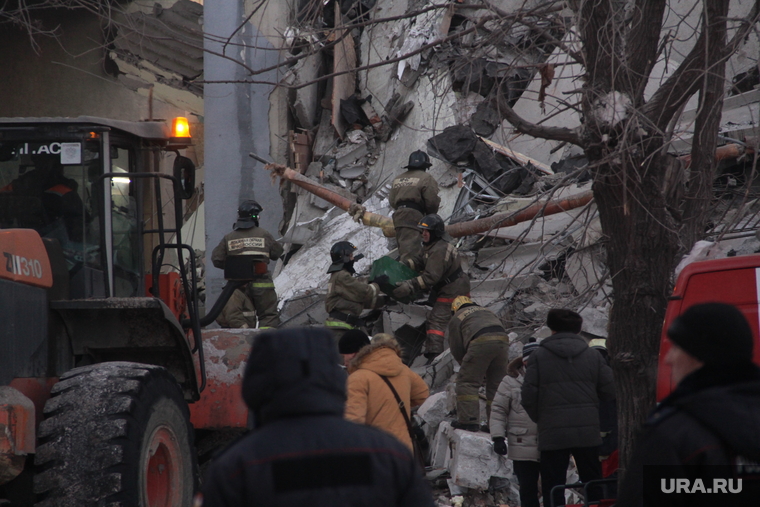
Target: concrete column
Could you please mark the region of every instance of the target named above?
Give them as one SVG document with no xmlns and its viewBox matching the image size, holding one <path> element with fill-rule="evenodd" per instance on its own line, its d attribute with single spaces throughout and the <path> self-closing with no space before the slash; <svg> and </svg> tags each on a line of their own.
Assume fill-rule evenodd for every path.
<svg viewBox="0 0 760 507">
<path fill-rule="evenodd" d="M 268 174 L 263 171 L 262 166 L 247 155 L 251 150 L 269 159 L 270 147 L 269 116 L 269 96 L 274 87 L 268 84 L 226 83 L 207 83 L 204 88 L 205 118 L 205 205 L 206 243 L 206 307 L 210 308 L 218 297 L 224 283 L 222 271 L 213 267 L 210 261 L 211 252 L 226 233 L 232 230 L 238 204 L 246 199 L 256 199 L 264 209 L 261 218 L 261 225 L 277 237 L 277 227 L 282 217 L 282 202 L 277 189 L 272 187 Z M 206 0 L 204 7 L 204 30 L 206 34 L 204 62 L 204 78 L 209 81 L 235 81 L 252 80 L 276 82 L 277 71 L 252 76 L 239 62 L 244 62 L 250 69 L 269 67 L 278 61 L 278 53 L 253 25 L 247 23 L 240 28 L 245 16 L 242 0 Z M 210 39 L 226 40 L 237 30 L 228 45 Z"/>
</svg>

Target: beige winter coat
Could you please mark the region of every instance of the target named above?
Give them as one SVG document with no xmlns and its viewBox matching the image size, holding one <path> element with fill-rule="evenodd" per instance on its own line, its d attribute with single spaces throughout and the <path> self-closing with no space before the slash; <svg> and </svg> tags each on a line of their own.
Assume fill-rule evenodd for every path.
<svg viewBox="0 0 760 507">
<path fill-rule="evenodd" d="M 492 438 L 506 436 L 508 445 L 508 459 L 520 461 L 539 461 L 540 453 L 538 449 L 538 428 L 525 411 L 521 403 L 521 390 L 523 382 L 523 371 L 522 358 L 519 357 L 508 364 L 508 372 L 499 386 L 491 407 L 490 428 Z"/>
<path fill-rule="evenodd" d="M 345 418 L 356 423 L 370 425 L 389 432 L 396 437 L 412 451 L 412 444 L 407 425 L 393 394 L 380 375 L 386 376 L 397 391 L 406 408 L 407 416 L 412 408 L 422 404 L 429 394 L 429 388 L 420 376 L 410 370 L 401 360 L 401 350 L 395 339 L 389 337 L 379 339 L 375 338 L 371 344 L 363 348 L 359 352 L 347 365 L 349 375 L 347 383 L 348 397 L 345 412 Z"/>
</svg>

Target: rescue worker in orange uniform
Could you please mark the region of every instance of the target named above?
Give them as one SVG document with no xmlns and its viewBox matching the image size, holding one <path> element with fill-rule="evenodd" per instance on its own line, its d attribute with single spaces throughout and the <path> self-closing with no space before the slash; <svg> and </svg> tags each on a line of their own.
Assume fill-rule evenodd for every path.
<svg viewBox="0 0 760 507">
<path fill-rule="evenodd" d="M 430 301 L 434 304 L 427 316 L 427 325 L 424 355 L 430 360 L 444 351 L 444 341 L 445 331 L 451 317 L 451 305 L 456 297 L 462 295 L 470 295 L 470 281 L 468 275 L 462 269 L 462 257 L 454 246 L 443 239 L 445 228 L 443 220 L 436 213 L 423 217 L 417 224 L 421 232 L 424 247 L 421 257 L 414 259 L 414 268 L 422 273 L 417 277 L 397 283 L 398 287 L 392 292 L 395 298 L 402 299 L 418 292 L 430 292 Z"/>
<path fill-rule="evenodd" d="M 280 325 L 280 321 L 277 307 L 278 300 L 273 281 L 268 269 L 269 260 L 275 260 L 282 256 L 284 250 L 281 244 L 277 242 L 269 232 L 259 227 L 258 216 L 263 209 L 255 200 L 246 200 L 238 207 L 238 219 L 234 226 L 234 230 L 226 235 L 214 249 L 212 253 L 212 264 L 219 269 L 224 269 L 227 257 L 246 255 L 254 256 L 255 275 L 252 281 L 245 286 L 246 295 L 252 300 L 258 319 L 258 329 L 276 328 Z"/>
</svg>

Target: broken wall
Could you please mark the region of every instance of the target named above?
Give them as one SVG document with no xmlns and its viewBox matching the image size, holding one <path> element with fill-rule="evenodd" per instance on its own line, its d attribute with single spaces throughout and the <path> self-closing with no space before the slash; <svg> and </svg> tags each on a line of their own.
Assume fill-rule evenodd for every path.
<svg viewBox="0 0 760 507">
<path fill-rule="evenodd" d="M 0 92 L 5 99 L 0 104 L 0 116 L 9 117 L 38 116 L 60 116 L 73 117 L 85 115 L 136 121 L 151 118 L 171 118 L 175 116 L 187 116 L 199 129 L 198 120 L 203 114 L 203 105 L 200 93 L 180 84 L 158 79 L 155 64 L 152 71 L 131 67 L 122 60 L 114 60 L 115 53 L 107 47 L 114 40 L 108 36 L 100 17 L 78 10 L 51 10 L 37 10 L 34 21 L 40 30 L 51 31 L 53 35 L 36 35 L 32 39 L 26 31 L 13 25 L 4 25 L 0 31 L 0 40 L 3 50 L 0 55 L 4 78 L 0 82 Z M 198 25 L 198 42 L 200 42 L 200 25 Z M 188 61 L 197 61 L 188 57 Z"/>
</svg>

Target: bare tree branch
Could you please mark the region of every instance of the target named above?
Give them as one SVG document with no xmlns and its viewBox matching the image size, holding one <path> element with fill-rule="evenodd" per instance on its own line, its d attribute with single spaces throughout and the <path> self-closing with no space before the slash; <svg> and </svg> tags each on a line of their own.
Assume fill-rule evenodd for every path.
<svg viewBox="0 0 760 507">
<path fill-rule="evenodd" d="M 642 110 L 643 114 L 647 117 L 661 130 L 665 129 L 675 113 L 698 89 L 705 67 L 706 28 L 703 26 L 700 36 L 690 52 L 677 69 L 655 93 Z M 720 57 L 723 61 L 727 60 L 736 50 L 760 18 L 760 0 L 756 1 L 748 15 L 742 19 L 741 24 L 729 43 L 725 45 Z"/>
<path fill-rule="evenodd" d="M 527 121 L 520 116 L 507 104 L 503 102 L 499 104 L 499 109 L 503 114 L 507 121 L 519 132 L 538 138 L 571 143 L 582 147 L 582 141 L 578 133 L 577 129 L 573 129 L 561 127 L 551 127 L 538 125 Z"/>
<path fill-rule="evenodd" d="M 626 68 L 621 78 L 626 81 L 620 85 L 620 89 L 627 90 L 636 105 L 640 105 L 643 101 L 643 95 L 649 76 L 656 61 L 659 48 L 658 43 L 662 29 L 662 22 L 667 2 L 666 0 L 637 0 L 635 5 L 630 29 L 627 35 L 625 43 L 625 54 Z"/>
</svg>

